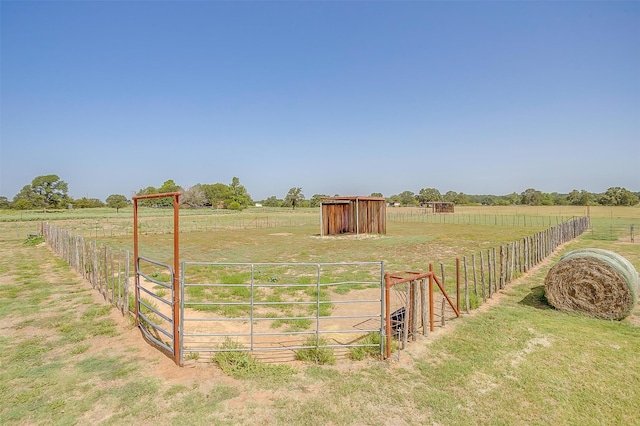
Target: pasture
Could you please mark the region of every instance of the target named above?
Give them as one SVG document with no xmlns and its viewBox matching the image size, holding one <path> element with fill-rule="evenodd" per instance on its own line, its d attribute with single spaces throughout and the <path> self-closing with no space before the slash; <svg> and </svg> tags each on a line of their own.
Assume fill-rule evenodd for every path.
<svg viewBox="0 0 640 426">
<path fill-rule="evenodd" d="M 24 245 L 25 236 L 37 229 L 42 214 L 34 212 L 18 220 L 15 213 L 2 213 L 0 248 L 1 340 L 3 344 L 0 395 L 0 421 L 4 424 L 40 423 L 167 424 L 509 424 L 636 424 L 640 422 L 640 311 L 620 322 L 602 321 L 552 310 L 544 299 L 543 284 L 546 271 L 562 253 L 576 248 L 597 247 L 618 252 L 640 269 L 640 241 L 632 243 L 626 229 L 639 221 L 640 209 L 590 207 L 592 230 L 562 247 L 548 260 L 499 292 L 491 302 L 436 331 L 385 362 L 370 357 L 360 361 L 343 360 L 332 366 L 296 361 L 275 365 L 256 364 L 246 357 L 228 362 L 226 373 L 210 363 L 193 363 L 182 369 L 145 343 L 126 318 L 106 307 L 100 295 L 45 247 Z M 319 238 L 319 221 L 313 211 L 247 211 L 233 215 L 185 210 L 181 220 L 181 258 L 194 261 L 287 262 L 384 261 L 386 270 L 424 270 L 430 262 L 444 265 L 446 276 L 452 276 L 453 260 L 533 234 L 548 227 L 557 217 L 584 216 L 585 208 L 534 207 L 490 208 L 461 208 L 456 215 L 431 220 L 413 210 L 389 210 L 388 235 L 365 238 Z M 131 211 L 48 212 L 45 219 L 116 248 L 131 249 Z M 145 211 L 143 219 L 149 222 L 140 242 L 146 256 L 171 261 L 170 217 L 161 211 Z M 515 224 L 514 216 L 530 219 Z"/>
</svg>

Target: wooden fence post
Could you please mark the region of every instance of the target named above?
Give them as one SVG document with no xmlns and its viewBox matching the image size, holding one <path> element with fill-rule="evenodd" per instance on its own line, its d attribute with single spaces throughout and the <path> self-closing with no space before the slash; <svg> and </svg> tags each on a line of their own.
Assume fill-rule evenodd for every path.
<svg viewBox="0 0 640 426">
<path fill-rule="evenodd" d="M 492 298 L 493 292 L 492 270 L 491 253 L 491 249 L 487 249 L 487 262 L 488 282 L 488 292 L 489 298 Z"/>
<path fill-rule="evenodd" d="M 480 251 L 480 265 L 481 285 L 483 301 L 484 302 L 486 302 L 485 279 L 484 278 L 484 266 L 483 253 L 484 252 Z"/>
<path fill-rule="evenodd" d="M 466 256 L 464 256 L 463 259 L 464 274 L 464 278 L 465 298 L 466 312 L 469 313 L 470 309 L 469 295 L 468 280 L 467 269 L 467 265 Z"/>
<path fill-rule="evenodd" d="M 477 299 L 478 296 L 477 278 L 476 275 L 476 262 L 475 253 L 473 253 L 472 256 L 472 268 L 473 276 L 474 288 L 474 292 Z"/>
</svg>

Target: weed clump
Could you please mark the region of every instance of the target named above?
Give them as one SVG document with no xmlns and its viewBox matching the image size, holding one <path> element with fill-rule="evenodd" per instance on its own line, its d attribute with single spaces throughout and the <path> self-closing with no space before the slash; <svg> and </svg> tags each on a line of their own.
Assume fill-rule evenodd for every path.
<svg viewBox="0 0 640 426">
<path fill-rule="evenodd" d="M 359 343 L 364 346 L 357 346 L 349 348 L 349 355 L 351 359 L 356 361 L 360 361 L 368 357 L 380 357 L 380 345 L 381 337 L 379 332 L 366 334 Z"/>
<path fill-rule="evenodd" d="M 286 382 L 293 376 L 294 372 L 290 367 L 283 365 L 273 365 L 265 364 L 253 358 L 245 349 L 243 345 L 227 337 L 224 342 L 220 345 L 221 352 L 216 353 L 213 360 L 225 373 L 234 378 L 249 379 L 266 379 L 272 382 Z"/>
<path fill-rule="evenodd" d="M 328 343 L 323 339 L 310 336 L 305 340 L 304 345 L 309 347 L 301 349 L 296 352 L 296 360 L 307 361 L 322 365 L 332 365 L 336 363 L 336 360 L 333 348 L 327 347 Z"/>
<path fill-rule="evenodd" d="M 25 241 L 24 240 L 24 245 L 29 246 L 36 246 L 44 242 L 45 242 L 45 240 L 44 236 L 37 234 L 39 235 L 29 235 Z"/>
</svg>

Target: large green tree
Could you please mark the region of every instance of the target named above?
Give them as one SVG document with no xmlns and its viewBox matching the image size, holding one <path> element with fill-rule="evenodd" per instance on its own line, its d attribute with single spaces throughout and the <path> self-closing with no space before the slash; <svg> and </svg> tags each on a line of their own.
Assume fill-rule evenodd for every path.
<svg viewBox="0 0 640 426">
<path fill-rule="evenodd" d="M 595 198 L 593 194 L 585 190 L 577 191 L 579 190 L 573 189 L 567 196 L 567 202 L 571 205 L 577 205 L 584 206 L 592 204 L 594 202 Z"/>
<path fill-rule="evenodd" d="M 309 201 L 309 207 L 315 208 L 316 207 L 320 207 L 322 202 L 321 199 L 327 197 L 328 197 L 328 195 L 322 194 L 314 194 Z"/>
<path fill-rule="evenodd" d="M 138 191 L 136 195 L 150 195 L 163 193 L 167 193 L 178 192 L 182 191 L 182 187 L 178 185 L 171 179 L 167 180 L 158 188 L 151 186 L 145 188 Z M 139 205 L 143 206 L 152 207 L 169 207 L 173 204 L 172 198 L 168 197 L 158 198 L 144 199 L 139 201 Z"/>
<path fill-rule="evenodd" d="M 419 203 L 418 202 L 416 195 L 411 191 L 404 191 L 396 196 L 398 200 L 402 206 L 415 206 Z"/>
<path fill-rule="evenodd" d="M 139 196 L 144 195 L 151 195 L 159 193 L 158 189 L 152 186 L 148 186 L 148 187 L 141 189 L 135 194 Z M 139 206 L 153 207 L 157 207 L 157 199 L 151 198 L 153 199 L 143 199 L 138 201 Z"/>
<path fill-rule="evenodd" d="M 74 200 L 73 203 L 73 207 L 81 209 L 86 208 L 93 208 L 104 207 L 105 203 L 104 203 L 100 200 L 96 198 L 92 198 L 82 197 L 82 198 Z"/>
<path fill-rule="evenodd" d="M 295 210 L 295 207 L 299 205 L 302 200 L 304 200 L 304 195 L 302 191 L 302 188 L 298 187 L 292 187 L 287 194 L 283 202 L 283 206 L 292 206 L 292 209 Z"/>
<path fill-rule="evenodd" d="M 239 178 L 233 176 L 231 184 L 230 183 L 229 187 L 231 194 L 231 202 L 235 201 L 243 208 L 245 208 L 252 204 L 252 200 L 245 187 L 240 184 Z"/>
<path fill-rule="evenodd" d="M 25 210 L 37 208 L 39 205 L 39 200 L 37 195 L 33 190 L 31 185 L 26 185 L 13 197 L 13 208 L 21 210 Z"/>
<path fill-rule="evenodd" d="M 532 188 L 527 188 L 521 195 L 521 204 L 526 205 L 541 205 L 543 199 L 543 195 L 541 191 L 536 190 Z"/>
<path fill-rule="evenodd" d="M 506 194 L 503 198 L 508 201 L 509 204 L 514 205 L 519 205 L 521 202 L 521 197 L 515 192 L 512 193 L 507 195 Z"/>
<path fill-rule="evenodd" d="M 169 179 L 162 184 L 158 189 L 158 193 L 167 193 L 180 192 L 182 191 L 182 187 L 175 183 L 174 180 Z M 157 199 L 157 205 L 161 207 L 169 207 L 173 205 L 173 199 L 169 197 L 165 197 Z"/>
<path fill-rule="evenodd" d="M 116 212 L 118 213 L 120 208 L 123 208 L 129 205 L 131 202 L 126 196 L 119 194 L 113 194 L 108 196 L 106 200 L 107 206 L 111 208 L 116 208 Z"/>
<path fill-rule="evenodd" d="M 269 197 L 263 201 L 262 205 L 265 207 L 281 207 L 283 201 L 279 199 L 275 196 L 271 196 Z"/>
<path fill-rule="evenodd" d="M 637 196 L 633 193 L 625 188 L 617 187 L 610 187 L 605 193 L 600 195 L 598 199 L 598 203 L 602 205 L 615 206 L 632 206 L 638 204 L 639 200 Z"/>
<path fill-rule="evenodd" d="M 205 194 L 205 196 L 209 205 L 215 208 L 221 208 L 225 207 L 224 203 L 231 198 L 231 191 L 228 185 L 220 183 L 213 184 L 202 184 L 201 186 Z"/>
<path fill-rule="evenodd" d="M 31 187 L 33 191 L 37 196 L 40 202 L 44 213 L 47 207 L 57 207 L 62 202 L 69 200 L 67 195 L 68 187 L 67 183 L 63 181 L 55 174 L 45 175 L 34 178 L 31 184 Z"/>
<path fill-rule="evenodd" d="M 432 188 L 421 188 L 416 198 L 420 204 L 428 202 L 434 202 L 443 201 L 443 198 L 439 190 Z"/>
</svg>

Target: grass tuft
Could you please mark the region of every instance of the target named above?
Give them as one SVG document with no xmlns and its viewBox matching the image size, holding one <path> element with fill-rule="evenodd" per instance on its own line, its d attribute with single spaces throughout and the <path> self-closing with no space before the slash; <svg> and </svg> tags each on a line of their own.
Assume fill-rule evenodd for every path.
<svg viewBox="0 0 640 426">
<path fill-rule="evenodd" d="M 310 347 L 306 348 L 300 349 L 296 352 L 296 359 L 303 361 L 306 361 L 321 365 L 334 365 L 336 361 L 333 348 L 327 347 L 327 341 L 321 338 L 318 339 L 314 336 L 309 336 L 302 345 Z"/>
<path fill-rule="evenodd" d="M 372 345 L 370 346 L 358 346 L 349 348 L 349 355 L 352 360 L 360 361 L 368 357 L 374 358 L 380 356 L 380 348 L 381 336 L 379 332 L 374 332 L 368 334 L 363 337 L 359 344 L 366 345 Z"/>
<path fill-rule="evenodd" d="M 261 363 L 253 358 L 243 345 L 228 338 L 220 346 L 221 352 L 216 353 L 213 360 L 225 373 L 232 377 L 243 379 L 266 379 L 275 383 L 289 380 L 293 376 L 294 372 L 290 367 L 283 365 L 274 365 Z"/>
</svg>

